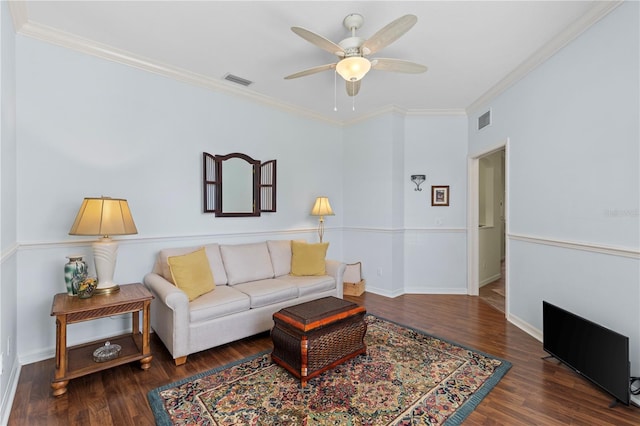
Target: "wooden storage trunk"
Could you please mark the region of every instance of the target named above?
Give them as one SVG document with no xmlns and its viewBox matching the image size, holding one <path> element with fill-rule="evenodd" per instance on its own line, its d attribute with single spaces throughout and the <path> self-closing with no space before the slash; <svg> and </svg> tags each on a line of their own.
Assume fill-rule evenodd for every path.
<svg viewBox="0 0 640 426">
<path fill-rule="evenodd" d="M 367 326 L 364 320 L 365 308 L 354 303 L 333 297 L 327 297 L 282 309 L 273 315 L 275 325 L 271 333 L 273 344 L 272 360 L 301 380 L 302 386 L 311 378 L 362 353 L 366 353 L 366 346 L 364 342 Z"/>
</svg>

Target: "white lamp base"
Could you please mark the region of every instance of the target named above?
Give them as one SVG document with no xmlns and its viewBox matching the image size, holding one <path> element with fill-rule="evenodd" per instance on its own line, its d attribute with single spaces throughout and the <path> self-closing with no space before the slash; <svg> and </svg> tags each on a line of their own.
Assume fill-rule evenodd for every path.
<svg viewBox="0 0 640 426">
<path fill-rule="evenodd" d="M 94 260 L 97 276 L 98 284 L 93 294 L 109 294 L 119 291 L 119 285 L 113 282 L 113 278 L 117 256 L 118 243 L 107 237 L 106 238 L 102 238 L 92 244 L 94 255 Z"/>
</svg>

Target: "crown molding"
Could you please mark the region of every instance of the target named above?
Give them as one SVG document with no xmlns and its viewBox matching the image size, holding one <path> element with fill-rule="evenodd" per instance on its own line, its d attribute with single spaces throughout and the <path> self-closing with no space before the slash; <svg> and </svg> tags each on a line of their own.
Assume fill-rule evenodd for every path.
<svg viewBox="0 0 640 426">
<path fill-rule="evenodd" d="M 425 117 L 434 116 L 466 116 L 466 109 L 408 109 L 395 105 L 388 105 L 388 106 L 381 108 L 343 123 L 345 125 L 351 125 L 360 123 L 371 119 L 380 116 L 391 113 L 398 113 L 404 116 L 421 116 Z"/>
<path fill-rule="evenodd" d="M 615 0 L 611 1 L 598 1 L 589 11 L 545 45 L 539 49 L 511 72 L 504 78 L 482 95 L 466 108 L 467 115 L 471 116 L 473 112 L 477 110 L 504 92 L 579 36 L 585 31 L 623 3 L 623 0 Z"/>
<path fill-rule="evenodd" d="M 469 115 L 505 91 L 621 4 L 625 0 L 597 1 L 592 9 L 522 63 L 513 71 L 464 109 L 408 109 L 393 105 L 382 108 L 351 120 L 342 121 L 328 118 L 311 110 L 305 109 L 221 80 L 215 79 L 141 56 L 47 26 L 29 21 L 26 0 L 12 0 L 8 2 L 16 33 L 66 48 L 161 75 L 169 78 L 212 90 L 230 94 L 290 113 L 337 126 L 353 125 L 387 113 L 400 113 L 406 116 L 460 116 Z"/>
<path fill-rule="evenodd" d="M 242 87 L 238 87 L 225 81 L 215 79 L 180 68 L 166 64 L 123 50 L 69 33 L 41 24 L 29 21 L 27 8 L 25 0 L 11 0 L 9 5 L 16 32 L 22 35 L 60 46 L 65 48 L 150 72 L 183 82 L 212 90 L 226 93 L 245 98 L 255 102 L 293 114 L 337 126 L 353 125 L 389 113 L 400 113 L 406 116 L 435 116 L 466 115 L 466 111 L 462 109 L 440 109 L 436 110 L 422 109 L 407 109 L 394 105 L 390 105 L 354 119 L 344 121 L 332 119 L 312 111 L 258 93 Z"/>
<path fill-rule="evenodd" d="M 22 28 L 28 21 L 28 12 L 25 0 L 12 0 L 8 2 L 9 9 L 12 17 L 15 33 L 20 32 Z"/>
<path fill-rule="evenodd" d="M 410 116 L 467 116 L 466 110 L 462 108 L 454 108 L 450 109 L 405 109 L 405 115 Z"/>
<path fill-rule="evenodd" d="M 16 12 L 14 16 L 14 25 L 18 28 L 17 32 L 23 35 L 83 53 L 157 74 L 179 81 L 213 90 L 238 96 L 267 106 L 315 120 L 338 126 L 343 125 L 340 121 L 330 119 L 322 115 L 295 105 L 289 104 L 273 98 L 227 82 L 202 75 L 181 68 L 166 64 L 123 50 L 87 39 L 44 25 L 27 21 L 24 6 L 15 6 Z"/>
</svg>

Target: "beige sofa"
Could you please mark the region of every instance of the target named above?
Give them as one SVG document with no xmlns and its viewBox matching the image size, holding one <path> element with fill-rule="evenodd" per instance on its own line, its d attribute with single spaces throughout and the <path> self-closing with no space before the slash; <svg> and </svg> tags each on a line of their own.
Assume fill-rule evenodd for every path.
<svg viewBox="0 0 640 426">
<path fill-rule="evenodd" d="M 282 308 L 327 296 L 343 297 L 343 276 L 346 264 L 326 259 L 326 275 L 316 276 L 290 276 L 292 253 L 290 240 L 273 240 L 256 243 L 232 245 L 209 244 L 204 246 L 215 283 L 215 290 L 200 296 L 190 302 L 186 294 L 172 283 L 172 278 L 166 257 L 181 255 L 192 252 L 202 247 L 187 247 L 161 250 L 153 271 L 144 277 L 144 283 L 154 295 L 151 307 L 151 325 L 172 355 L 177 365 L 185 364 L 188 355 L 269 330 L 273 327 L 272 315 Z"/>
</svg>

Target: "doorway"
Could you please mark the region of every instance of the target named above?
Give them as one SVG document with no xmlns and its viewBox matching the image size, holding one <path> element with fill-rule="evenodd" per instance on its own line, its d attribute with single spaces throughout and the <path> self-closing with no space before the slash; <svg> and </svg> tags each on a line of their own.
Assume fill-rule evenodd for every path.
<svg viewBox="0 0 640 426">
<path fill-rule="evenodd" d="M 469 192 L 468 201 L 468 294 L 478 296 L 508 316 L 508 251 L 506 235 L 508 222 L 507 217 L 508 139 L 486 151 L 469 158 L 468 165 Z"/>
</svg>

